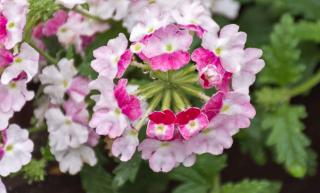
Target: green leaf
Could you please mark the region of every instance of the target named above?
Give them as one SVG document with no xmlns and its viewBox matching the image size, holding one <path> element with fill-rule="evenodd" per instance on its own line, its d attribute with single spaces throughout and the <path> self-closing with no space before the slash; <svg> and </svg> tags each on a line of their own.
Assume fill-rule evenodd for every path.
<svg viewBox="0 0 320 193">
<path fill-rule="evenodd" d="M 27 180 L 29 184 L 33 183 L 34 182 L 39 182 L 44 180 L 46 173 L 45 169 L 46 165 L 46 160 L 44 159 L 38 160 L 32 159 L 31 162 L 22 168 L 23 176 L 23 178 Z"/>
<path fill-rule="evenodd" d="M 223 185 L 222 189 L 222 193 L 279 193 L 281 188 L 281 185 L 278 183 L 265 180 L 243 180 L 242 182 L 236 183 L 230 183 Z"/>
<path fill-rule="evenodd" d="M 297 23 L 295 27 L 295 36 L 301 40 L 302 41 L 311 41 L 319 43 L 320 41 L 320 21 L 316 22 L 311 22 L 304 21 Z"/>
<path fill-rule="evenodd" d="M 141 159 L 138 155 L 137 153 L 131 160 L 127 162 L 123 162 L 117 166 L 113 172 L 115 175 L 114 180 L 113 178 L 113 183 L 115 187 L 119 187 L 126 183 L 127 181 L 134 182 L 135 180 L 140 167 Z"/>
<path fill-rule="evenodd" d="M 80 173 L 82 181 L 82 185 L 86 193 L 113 193 L 114 191 L 112 185 L 112 179 L 111 175 L 107 173 L 104 169 L 104 168 L 99 165 L 94 166 L 96 167 L 85 166 Z"/>
<path fill-rule="evenodd" d="M 207 193 L 208 191 L 208 187 L 193 183 L 187 183 L 185 184 L 184 184 L 176 188 L 173 192 L 174 193 Z"/>
<path fill-rule="evenodd" d="M 266 62 L 266 66 L 260 75 L 258 80 L 261 83 L 278 84 L 276 85 L 284 86 L 288 84 L 294 83 L 300 79 L 305 66 L 299 64 L 300 51 L 297 47 L 299 42 L 295 34 L 295 28 L 293 20 L 291 16 L 285 15 L 281 20 L 279 24 L 276 25 L 270 39 L 270 45 L 264 47 L 264 58 Z"/>
<path fill-rule="evenodd" d="M 269 130 L 270 133 L 267 139 L 267 145 L 274 147 L 274 151 L 278 162 L 284 165 L 288 172 L 295 177 L 302 177 L 306 174 L 307 170 L 308 159 L 308 146 L 310 145 L 310 141 L 303 132 L 304 126 L 300 119 L 306 118 L 306 112 L 304 106 L 291 106 L 284 104 L 278 107 L 275 112 L 266 114 L 263 119 L 262 126 L 264 129 Z"/>
<path fill-rule="evenodd" d="M 212 181 L 216 175 L 218 175 L 221 170 L 226 166 L 226 162 L 227 158 L 226 156 L 213 156 L 208 154 L 200 155 L 196 163 L 193 167 L 187 168 L 182 166 L 177 168 L 171 172 L 171 178 L 180 181 L 184 183 L 176 188 L 174 192 L 181 192 L 185 191 L 189 188 L 194 192 L 205 192 L 210 189 L 212 185 Z"/>
<path fill-rule="evenodd" d="M 262 120 L 261 118 L 261 114 L 258 110 L 257 116 L 253 120 L 249 129 L 241 130 L 239 134 L 237 136 L 239 142 L 241 146 L 241 150 L 242 152 L 250 154 L 250 155 L 257 164 L 262 165 L 266 163 L 267 161 L 267 157 L 266 153 L 265 148 L 264 149 L 266 139 L 265 138 L 265 131 L 262 129 L 261 124 Z"/>
</svg>

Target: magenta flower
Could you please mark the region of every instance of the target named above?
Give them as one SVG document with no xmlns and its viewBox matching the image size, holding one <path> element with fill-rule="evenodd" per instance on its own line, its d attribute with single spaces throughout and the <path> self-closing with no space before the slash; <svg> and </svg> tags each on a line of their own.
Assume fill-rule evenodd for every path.
<svg viewBox="0 0 320 193">
<path fill-rule="evenodd" d="M 184 139 L 188 140 L 189 139 L 193 136 L 197 134 L 202 130 L 206 128 L 207 128 L 209 122 L 207 117 L 204 113 L 203 114 L 199 108 L 192 107 L 188 109 L 177 114 L 176 123 L 178 125 L 180 133 Z"/>
<path fill-rule="evenodd" d="M 170 110 L 165 110 L 161 112 L 154 112 L 149 115 L 149 120 L 147 128 L 147 133 L 148 137 L 166 141 L 173 139 L 174 136 L 175 126 L 176 117 L 174 113 Z"/>
<path fill-rule="evenodd" d="M 152 69 L 155 70 L 165 71 L 172 70 L 177 70 L 189 63 L 190 59 L 190 55 L 189 55 L 188 51 L 192 42 L 192 37 L 187 30 L 181 29 L 175 25 L 170 25 L 164 28 L 161 28 L 153 33 L 150 37 L 145 38 L 141 43 L 144 44 L 144 48 L 142 49 L 142 53 L 145 58 L 149 61 Z"/>
</svg>

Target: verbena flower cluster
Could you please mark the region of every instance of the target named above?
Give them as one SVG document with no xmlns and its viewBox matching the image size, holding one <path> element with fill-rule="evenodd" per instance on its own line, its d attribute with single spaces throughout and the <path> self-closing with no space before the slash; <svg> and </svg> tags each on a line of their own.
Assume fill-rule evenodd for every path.
<svg viewBox="0 0 320 193">
<path fill-rule="evenodd" d="M 245 48 L 246 34 L 239 31 L 239 26 L 235 25 L 220 26 L 211 18 L 211 12 L 222 14 L 230 18 L 236 17 L 239 5 L 232 0 L 218 0 L 212 5 L 210 0 L 155 0 L 56 0 L 61 7 L 51 18 L 34 26 L 30 38 L 25 38 L 25 31 L 28 25 L 27 17 L 29 6 L 28 0 L 1 0 L 0 5 L 0 73 L 1 77 L 0 92 L 0 126 L 2 138 L 0 148 L 0 175 L 4 177 L 19 170 L 30 162 L 34 144 L 29 138 L 28 130 L 20 128 L 18 125 L 9 123 L 15 112 L 19 112 L 26 102 L 35 98 L 37 108 L 33 111 L 37 126 L 45 125 L 48 131 L 50 151 L 58 162 L 61 171 L 76 175 L 85 163 L 93 166 L 98 162 L 93 148 L 98 144 L 101 137 L 111 143 L 111 154 L 123 161 L 129 161 L 137 151 L 141 152 L 142 159 L 148 160 L 151 169 L 156 172 L 168 172 L 181 164 L 188 167 L 195 163 L 197 155 L 207 153 L 215 155 L 222 154 L 224 149 L 232 147 L 232 137 L 241 128 L 248 128 L 251 120 L 255 115 L 255 108 L 250 104 L 249 87 L 255 82 L 255 76 L 264 66 L 261 50 L 254 48 Z M 59 58 L 59 62 L 55 65 L 46 62 L 44 53 L 49 50 L 43 40 L 55 36 L 61 45 L 67 49 L 72 45 L 80 56 L 86 57 L 85 48 L 93 42 L 98 34 L 112 29 L 111 20 L 122 21 L 129 34 L 128 38 L 123 32 L 92 52 L 94 57 L 89 66 L 99 75 L 94 81 L 78 73 L 76 60 L 67 57 Z M 127 70 L 137 68 L 144 77 L 137 82 L 127 76 Z M 32 81 L 40 85 L 36 95 L 26 87 Z M 5 188 L 0 185 L 0 193 L 5 192 Z M 89 9 L 79 6 L 86 3 Z"/>
</svg>

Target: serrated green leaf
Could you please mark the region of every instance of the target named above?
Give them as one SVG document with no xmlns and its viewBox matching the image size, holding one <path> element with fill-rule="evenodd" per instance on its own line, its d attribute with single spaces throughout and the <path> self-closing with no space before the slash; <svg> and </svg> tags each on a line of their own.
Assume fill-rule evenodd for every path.
<svg viewBox="0 0 320 193">
<path fill-rule="evenodd" d="M 303 21 L 298 23 L 297 23 L 295 27 L 295 36 L 301 40 L 302 41 L 307 41 L 320 42 L 320 21 L 316 22 L 311 22 Z"/>
<path fill-rule="evenodd" d="M 241 150 L 242 152 L 250 154 L 250 155 L 257 164 L 261 165 L 265 164 L 267 160 L 267 156 L 264 148 L 266 139 L 265 138 L 265 131 L 262 129 L 261 124 L 262 121 L 260 112 L 258 112 L 256 117 L 253 120 L 249 129 L 241 130 L 237 137 L 240 144 Z"/>
<path fill-rule="evenodd" d="M 281 105 L 273 113 L 269 113 L 265 115 L 262 123 L 262 127 L 270 131 L 267 141 L 267 145 L 274 147 L 274 151 L 278 162 L 284 165 L 288 172 L 292 175 L 296 177 L 302 177 L 306 174 L 307 170 L 308 154 L 308 148 L 310 141 L 302 131 L 304 129 L 304 125 L 300 120 L 306 117 L 306 112 L 304 106 L 290 106 L 286 104 Z"/>
<path fill-rule="evenodd" d="M 196 184 L 210 187 L 211 185 L 212 180 L 226 165 L 227 156 L 214 156 L 207 154 L 200 156 L 199 157 L 196 163 L 193 167 L 187 168 L 182 166 L 177 168 L 171 173 L 171 177 L 176 180 L 181 181 L 187 183 L 194 183 Z"/>
<path fill-rule="evenodd" d="M 222 189 L 222 193 L 279 193 L 281 188 L 281 185 L 278 183 L 265 180 L 243 180 L 242 182 L 236 183 L 230 183 L 223 185 Z"/>
<path fill-rule="evenodd" d="M 128 162 L 123 162 L 118 165 L 113 172 L 115 175 L 114 180 L 113 178 L 113 183 L 115 187 L 119 187 L 126 183 L 127 181 L 134 182 L 135 180 L 140 167 L 141 159 L 137 154 Z"/>
<path fill-rule="evenodd" d="M 111 175 L 106 172 L 103 167 L 99 165 L 93 166 L 95 167 L 86 166 L 83 168 L 80 174 L 81 175 L 82 185 L 86 193 L 114 193 L 114 191 L 112 185 L 112 179 Z"/>
<path fill-rule="evenodd" d="M 295 82 L 301 79 L 302 73 L 305 67 L 299 63 L 300 51 L 297 47 L 299 42 L 295 35 L 295 28 L 293 19 L 290 15 L 285 15 L 281 20 L 281 22 L 275 26 L 275 28 L 270 38 L 270 45 L 264 47 L 264 58 L 266 62 L 266 66 L 260 75 L 258 80 L 261 83 L 278 84 L 276 85 L 284 86 Z"/>
<path fill-rule="evenodd" d="M 181 185 L 176 188 L 173 192 L 174 193 L 207 193 L 209 188 L 206 186 L 204 186 L 200 184 L 191 183 L 187 183 L 182 185 Z"/>
</svg>

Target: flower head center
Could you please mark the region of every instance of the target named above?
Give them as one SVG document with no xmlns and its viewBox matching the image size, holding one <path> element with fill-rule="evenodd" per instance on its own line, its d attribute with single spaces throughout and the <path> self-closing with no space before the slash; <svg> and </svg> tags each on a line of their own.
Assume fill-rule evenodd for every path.
<svg viewBox="0 0 320 193">
<path fill-rule="evenodd" d="M 15 23 L 13 22 L 9 22 L 7 26 L 10 30 L 11 29 L 15 27 Z"/>
<path fill-rule="evenodd" d="M 9 82 L 9 86 L 11 89 L 15 89 L 17 86 L 15 82 L 11 82 L 10 84 Z"/>
<path fill-rule="evenodd" d="M 170 43 L 168 44 L 167 44 L 165 49 L 166 49 L 167 52 L 172 52 L 173 50 L 174 49 L 172 44 Z"/>
<path fill-rule="evenodd" d="M 216 51 L 214 51 L 217 56 L 220 56 L 223 50 L 221 47 L 219 47 L 214 50 Z"/>
<path fill-rule="evenodd" d="M 6 152 L 9 152 L 13 150 L 14 146 L 11 144 L 9 144 L 6 148 Z"/>
<path fill-rule="evenodd" d="M 115 116 L 120 116 L 121 114 L 121 110 L 118 108 L 117 107 L 114 111 L 114 113 L 117 115 Z"/>
<path fill-rule="evenodd" d="M 15 63 L 20 63 L 24 60 L 23 59 L 19 57 L 15 59 Z"/>
</svg>

